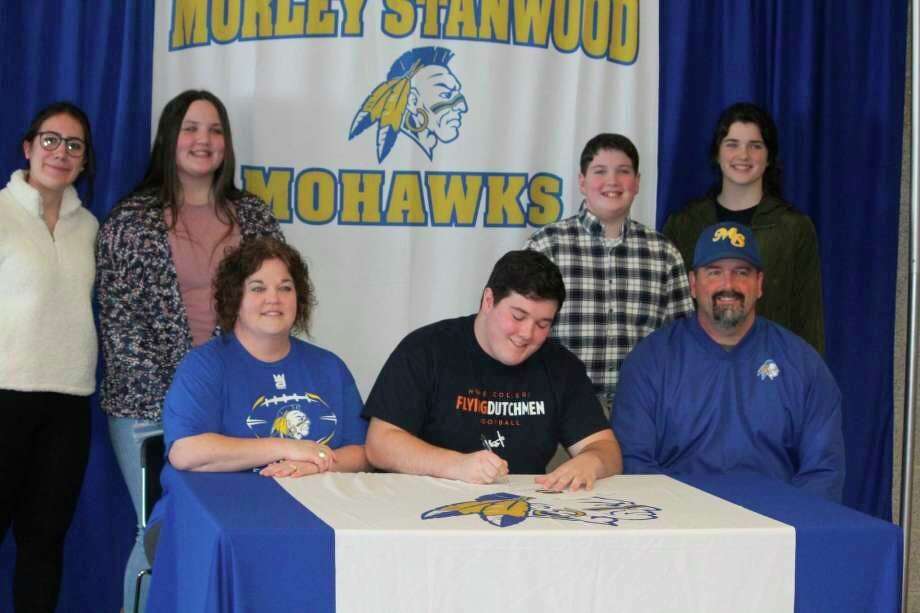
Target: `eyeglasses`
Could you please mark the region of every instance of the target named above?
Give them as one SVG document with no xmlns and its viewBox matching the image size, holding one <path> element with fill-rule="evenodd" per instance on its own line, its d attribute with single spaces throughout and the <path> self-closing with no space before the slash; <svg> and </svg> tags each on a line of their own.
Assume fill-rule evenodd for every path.
<svg viewBox="0 0 920 613">
<path fill-rule="evenodd" d="M 52 131 L 44 131 L 38 133 L 41 147 L 48 151 L 54 151 L 64 142 L 66 152 L 69 156 L 77 158 L 82 157 L 85 152 L 86 146 L 85 142 L 81 139 L 76 137 L 64 137 L 59 133 Z"/>
</svg>

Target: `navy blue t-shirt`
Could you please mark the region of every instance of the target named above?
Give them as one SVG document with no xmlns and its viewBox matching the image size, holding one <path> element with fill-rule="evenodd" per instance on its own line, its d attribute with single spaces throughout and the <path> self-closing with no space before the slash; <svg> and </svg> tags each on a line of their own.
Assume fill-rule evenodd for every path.
<svg viewBox="0 0 920 613">
<path fill-rule="evenodd" d="M 363 414 L 367 418 L 376 417 L 401 428 L 433 445 L 467 454 L 483 449 L 482 436 L 487 439 L 495 453 L 508 461 L 510 472 L 517 474 L 543 474 L 559 443 L 568 447 L 599 431 L 609 428 L 582 362 L 569 351 L 551 339 L 521 365 L 507 366 L 487 355 L 476 341 L 473 329 L 475 315 L 433 323 L 410 333 L 395 349 L 385 364 L 368 398 Z"/>
</svg>

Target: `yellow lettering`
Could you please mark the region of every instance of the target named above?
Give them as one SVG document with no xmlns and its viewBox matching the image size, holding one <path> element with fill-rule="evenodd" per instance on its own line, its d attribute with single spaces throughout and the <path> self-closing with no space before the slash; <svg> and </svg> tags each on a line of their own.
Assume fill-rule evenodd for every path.
<svg viewBox="0 0 920 613">
<path fill-rule="evenodd" d="M 638 53 L 639 39 L 639 0 L 613 0 L 613 27 L 608 54 L 608 58 L 613 61 L 627 64 L 635 62 Z"/>
<path fill-rule="evenodd" d="M 426 220 L 423 203 L 421 183 L 418 173 L 412 172 L 394 172 L 388 202 L 386 217 L 386 223 L 399 225 L 406 224 L 424 224 Z"/>
<path fill-rule="evenodd" d="M 273 31 L 271 4 L 272 0 L 248 0 L 244 6 L 243 19 L 241 33 L 241 38 L 245 39 L 262 38 L 272 37 Z"/>
<path fill-rule="evenodd" d="M 325 169 L 310 169 L 302 171 L 297 180 L 297 214 L 304 222 L 314 224 L 322 224 L 327 223 L 333 219 L 335 213 L 336 183 L 334 175 Z"/>
<path fill-rule="evenodd" d="M 477 35 L 477 29 L 475 9 L 476 8 L 472 0 L 455 0 L 448 5 L 448 13 L 445 28 L 444 36 L 447 38 L 475 38 Z"/>
<path fill-rule="evenodd" d="M 551 0 L 514 0 L 514 43 L 519 44 L 530 44 L 536 46 L 547 46 L 550 18 L 550 13 L 552 6 Z"/>
<path fill-rule="evenodd" d="M 383 0 L 382 30 L 387 36 L 403 38 L 416 33 L 423 38 L 446 38 L 508 43 L 547 48 L 551 36 L 554 46 L 562 53 L 573 53 L 580 47 L 586 56 L 626 64 L 636 62 L 639 46 L 639 0 Z M 239 40 L 303 37 L 362 36 L 367 0 L 335 0 L 338 6 L 331 0 L 173 0 L 173 13 L 170 34 L 170 50 L 176 50 L 216 42 L 224 44 Z"/>
<path fill-rule="evenodd" d="M 524 189 L 526 182 L 526 175 L 491 175 L 487 177 L 486 225 L 491 226 L 507 225 L 514 226 L 524 226 L 525 217 L 519 199 L 520 195 Z"/>
<path fill-rule="evenodd" d="M 243 189 L 259 197 L 269 205 L 275 218 L 280 222 L 292 222 L 292 215 L 290 199 L 290 189 L 293 173 L 291 169 L 265 169 L 257 167 L 249 167 L 243 166 L 242 171 Z"/>
<path fill-rule="evenodd" d="M 170 49 L 179 49 L 190 46 L 208 43 L 207 18 L 208 0 L 174 0 L 173 19 L 170 41 Z"/>
<path fill-rule="evenodd" d="M 388 178 L 383 170 L 340 170 L 338 178 L 326 168 L 306 168 L 294 178 L 295 169 L 243 165 L 241 169 L 243 189 L 266 201 L 278 222 L 291 223 L 295 216 L 306 224 L 326 224 L 334 220 L 343 225 L 420 225 L 465 227 L 476 226 L 481 200 L 486 189 L 484 226 L 542 226 L 557 221 L 563 212 L 563 180 L 551 173 L 537 173 L 528 181 L 527 174 L 490 174 L 438 172 L 395 171 L 390 176 L 388 198 L 383 202 L 383 190 Z M 526 189 L 527 200 L 521 204 Z"/>
<path fill-rule="evenodd" d="M 236 38 L 240 31 L 241 17 L 240 0 L 212 0 L 211 9 L 212 7 L 212 36 L 217 42 L 224 43 L 230 42 Z"/>
<path fill-rule="evenodd" d="M 584 10 L 583 21 L 583 47 L 586 55 L 596 58 L 606 56 L 610 34 L 611 17 L 610 12 L 610 0 L 586 0 Z"/>
<path fill-rule="evenodd" d="M 383 29 L 384 33 L 396 37 L 404 37 L 409 35 L 415 28 L 416 15 L 415 8 L 409 0 L 384 0 Z"/>
<path fill-rule="evenodd" d="M 447 5 L 447 0 L 417 0 L 417 4 L 423 4 L 425 16 L 423 21 L 422 34 L 427 37 L 440 37 L 440 7 Z"/>
<path fill-rule="evenodd" d="M 554 11 L 553 36 L 556 47 L 563 52 L 574 52 L 578 47 L 580 35 L 581 10 L 582 2 L 578 0 L 571 0 L 567 2 L 556 2 Z"/>
<path fill-rule="evenodd" d="M 427 173 L 426 179 L 429 195 L 432 220 L 433 225 L 469 226 L 474 225 L 483 185 L 482 176 L 477 174 L 463 175 L 440 173 Z"/>
<path fill-rule="evenodd" d="M 304 34 L 305 12 L 305 8 L 303 4 L 295 2 L 292 0 L 277 0 L 276 9 L 276 13 L 275 36 L 282 37 L 298 36 Z"/>
<path fill-rule="evenodd" d="M 528 194 L 530 201 L 527 211 L 528 224 L 535 226 L 543 226 L 556 221 L 560 218 L 562 211 L 562 180 L 558 177 L 543 173 L 538 173 L 532 178 L 528 187 Z"/>
<path fill-rule="evenodd" d="M 329 0 L 309 0 L 308 5 L 308 11 L 306 25 L 306 34 L 314 36 L 331 36 L 336 34 L 336 14 L 329 9 Z"/>
<path fill-rule="evenodd" d="M 342 199 L 339 218 L 339 223 L 358 224 L 379 224 L 381 220 L 381 195 L 384 176 L 384 172 L 340 172 Z"/>
<path fill-rule="evenodd" d="M 344 22 L 342 32 L 343 36 L 359 36 L 363 31 L 363 13 L 367 0 L 342 0 L 342 5 L 344 12 Z"/>
<path fill-rule="evenodd" d="M 510 38 L 509 0 L 481 0 L 480 7 L 481 14 L 480 19 L 480 30 L 479 35 L 482 40 L 495 40 L 504 42 L 508 42 Z"/>
</svg>

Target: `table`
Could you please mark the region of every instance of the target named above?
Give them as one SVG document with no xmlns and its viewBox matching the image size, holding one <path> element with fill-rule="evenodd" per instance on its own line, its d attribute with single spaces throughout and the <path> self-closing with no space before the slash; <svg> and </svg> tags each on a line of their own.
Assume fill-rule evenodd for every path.
<svg viewBox="0 0 920 613">
<path fill-rule="evenodd" d="M 723 475 L 711 476 L 680 477 L 687 483 L 764 515 L 794 526 L 796 530 L 796 587 L 795 604 L 797 613 L 829 611 L 899 612 L 900 608 L 902 557 L 902 532 L 900 527 L 806 493 L 786 484 L 757 476 Z"/>
<path fill-rule="evenodd" d="M 314 513 L 289 496 L 275 481 L 246 473 L 224 474 L 186 473 L 167 468 L 163 474 L 163 486 L 169 493 L 163 509 L 162 529 L 155 563 L 148 611 L 334 611 L 336 594 L 334 532 Z M 899 606 L 901 540 L 899 528 L 761 477 L 684 477 L 685 483 L 795 527 L 795 607 L 797 611 L 897 611 Z M 611 580 L 610 603 L 616 603 L 616 582 Z M 752 558 L 749 563 L 756 573 L 762 561 Z M 480 610 L 493 610 L 485 602 Z"/>
</svg>

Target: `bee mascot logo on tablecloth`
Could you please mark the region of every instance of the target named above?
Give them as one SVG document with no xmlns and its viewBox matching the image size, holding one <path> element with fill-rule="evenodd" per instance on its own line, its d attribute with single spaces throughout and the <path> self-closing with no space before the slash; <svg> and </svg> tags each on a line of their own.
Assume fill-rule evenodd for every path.
<svg viewBox="0 0 920 613">
<path fill-rule="evenodd" d="M 649 520 L 658 519 L 659 508 L 647 505 L 637 504 L 631 501 L 600 496 L 592 496 L 575 500 L 567 500 L 564 506 L 527 496 L 505 492 L 482 495 L 474 500 L 450 504 L 426 511 L 421 516 L 422 520 L 464 516 L 477 516 L 494 526 L 502 528 L 513 526 L 531 518 L 536 518 L 601 525 L 616 526 L 623 520 Z M 552 495 L 560 492 L 545 492 Z"/>
<path fill-rule="evenodd" d="M 409 136 L 432 160 L 434 149 L 439 142 L 450 143 L 458 138 L 463 116 L 468 110 L 467 102 L 461 92 L 461 83 L 447 65 L 454 54 L 450 50 L 440 47 L 422 47 L 408 51 L 399 57 L 390 68 L 386 81 L 378 85 L 362 104 L 353 121 L 349 133 L 349 140 L 353 139 L 373 124 L 378 124 L 376 146 L 378 163 L 387 157 L 400 133 Z"/>
</svg>

